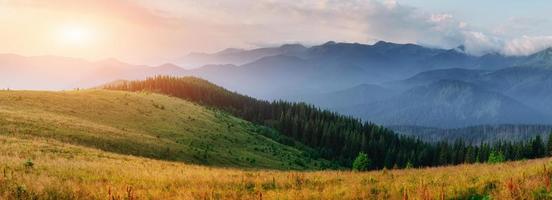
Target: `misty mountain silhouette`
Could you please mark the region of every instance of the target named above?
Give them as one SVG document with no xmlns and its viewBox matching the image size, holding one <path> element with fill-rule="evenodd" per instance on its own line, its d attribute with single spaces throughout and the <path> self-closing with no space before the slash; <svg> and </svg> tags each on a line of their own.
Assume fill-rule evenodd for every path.
<svg viewBox="0 0 552 200">
<path fill-rule="evenodd" d="M 515 123 L 518 118 L 502 106 L 512 106 L 512 110 L 524 113 L 526 123 L 540 122 L 533 116 L 552 115 L 552 61 L 552 47 L 528 56 L 507 56 L 496 53 L 476 56 L 465 53 L 465 47 L 461 46 L 451 49 L 430 48 L 414 44 L 403 44 L 381 41 L 372 45 L 352 43 L 329 42 L 319 45 L 308 47 L 298 44 L 287 44 L 275 47 L 246 50 L 229 48 L 213 54 L 195 53 L 186 56 L 189 62 L 214 63 L 190 70 L 184 69 L 174 64 L 166 64 L 158 66 L 135 65 L 111 59 L 95 62 L 78 59 L 50 56 L 27 57 L 10 54 L 0 54 L 0 88 L 55 90 L 92 87 L 116 80 L 124 79 L 128 80 L 139 79 L 156 75 L 195 76 L 206 79 L 225 88 L 262 99 L 273 100 L 279 99 L 305 101 L 316 105 L 369 119 L 374 112 L 390 109 L 389 113 L 377 119 L 386 123 L 410 123 L 430 125 L 446 124 L 452 126 L 476 123 L 458 118 L 463 115 L 472 116 L 476 109 L 487 109 L 487 113 L 472 117 L 480 122 L 495 123 L 509 121 Z M 455 85 L 463 85 L 463 92 L 472 91 L 473 100 L 459 94 L 458 98 L 464 98 L 465 101 L 450 101 L 455 106 L 443 107 L 443 102 L 435 102 L 431 98 L 443 98 L 439 92 L 452 90 L 451 81 L 460 81 Z M 406 106 L 413 110 L 437 106 L 435 112 L 442 110 L 437 116 L 443 121 L 428 122 L 436 116 L 428 116 L 425 121 L 407 113 L 399 119 L 393 118 L 400 114 L 396 109 Z M 413 97 L 422 98 L 438 105 L 405 103 L 399 104 Z M 393 106 L 372 103 L 392 98 Z M 447 109 L 456 109 L 467 113 L 443 112 Z M 451 122 L 457 119 L 462 120 L 455 124 Z M 484 104 L 495 107 L 483 108 Z M 348 111 L 354 107 L 355 112 Z M 532 113 L 536 109 L 540 113 Z"/>
<path fill-rule="evenodd" d="M 476 85 L 461 81 L 455 80 L 441 80 L 428 85 L 415 87 L 395 97 L 369 104 L 353 106 L 347 109 L 343 109 L 342 112 L 361 117 L 367 120 L 388 125 L 410 125 L 444 127 L 458 127 L 483 124 L 528 123 L 546 122 L 547 117 L 543 114 L 538 112 L 507 96 L 494 92 L 482 89 Z"/>
</svg>

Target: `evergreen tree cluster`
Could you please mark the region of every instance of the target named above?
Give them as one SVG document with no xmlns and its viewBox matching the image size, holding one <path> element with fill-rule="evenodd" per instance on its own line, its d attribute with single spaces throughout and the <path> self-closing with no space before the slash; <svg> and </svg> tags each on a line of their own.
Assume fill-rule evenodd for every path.
<svg viewBox="0 0 552 200">
<path fill-rule="evenodd" d="M 540 136 L 526 141 L 510 142 L 482 143 L 477 145 L 468 144 L 459 139 L 452 143 L 444 141 L 435 143 L 428 143 L 412 137 L 397 134 L 388 129 L 371 123 L 325 110 L 303 103 L 293 103 L 282 101 L 276 101 L 272 102 L 260 100 L 233 92 L 227 90 L 202 79 L 191 77 L 180 77 L 159 76 L 140 81 L 127 81 L 105 86 L 104 89 L 130 91 L 147 91 L 160 93 L 188 100 L 205 106 L 223 110 L 243 119 L 278 130 L 280 133 L 292 138 L 316 150 L 319 156 L 333 161 L 342 166 L 351 167 L 353 161 L 362 151 L 370 161 L 370 169 L 416 167 L 450 165 L 464 163 L 486 162 L 493 151 L 502 154 L 505 160 L 517 160 L 543 157 L 552 154 L 552 143 L 550 139 L 546 145 Z"/>
</svg>

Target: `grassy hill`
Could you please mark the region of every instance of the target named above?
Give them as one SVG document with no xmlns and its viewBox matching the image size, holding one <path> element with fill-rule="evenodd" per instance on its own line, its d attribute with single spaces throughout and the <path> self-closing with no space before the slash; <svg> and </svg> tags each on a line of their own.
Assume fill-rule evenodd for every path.
<svg viewBox="0 0 552 200">
<path fill-rule="evenodd" d="M 297 144 L 290 146 L 275 142 L 281 140 L 273 130 L 250 123 L 215 110 L 208 109 L 185 100 L 147 92 L 129 92 L 97 90 L 61 92 L 0 91 L 0 199 L 125 199 L 129 200 L 140 199 L 481 199 L 552 199 L 551 175 L 552 162 L 551 158 L 494 164 L 475 164 L 444 167 L 362 172 L 340 171 L 281 171 L 277 169 L 314 169 L 329 165 L 328 161 L 312 158 L 309 154 L 312 150 Z"/>
<path fill-rule="evenodd" d="M 325 161 L 311 158 L 304 147 L 299 149 L 281 144 L 265 136 L 270 134 L 272 130 L 255 125 L 218 111 L 207 109 L 184 100 L 151 93 L 134 93 L 99 90 L 84 90 L 63 92 L 0 91 L 0 135 L 28 140 L 44 139 L 93 148 L 111 152 L 172 161 L 181 161 L 185 163 L 227 167 L 265 168 L 280 169 L 315 169 L 329 164 Z"/>
<path fill-rule="evenodd" d="M 49 139 L 19 137 L 0 135 L 0 199 L 186 199 L 547 199 L 551 198 L 550 177 L 552 164 L 550 158 L 491 165 L 479 164 L 435 168 L 375 171 L 362 173 L 338 171 L 302 172 L 291 172 L 264 170 L 243 170 L 215 168 L 116 154 L 91 148 L 73 145 Z"/>
<path fill-rule="evenodd" d="M 349 168 L 359 153 L 365 153 L 370 160 L 366 168 L 371 169 L 441 166 L 456 164 L 474 163 L 478 161 L 487 161 L 492 154 L 502 154 L 506 160 L 517 160 L 539 158 L 552 154 L 552 143 L 545 144 L 541 137 L 527 138 L 523 141 L 478 144 L 478 145 L 467 144 L 459 140 L 453 143 L 433 141 L 425 142 L 415 138 L 398 134 L 384 127 L 348 116 L 321 109 L 308 104 L 279 101 L 271 102 L 260 100 L 227 90 L 208 81 L 193 77 L 156 76 L 144 80 L 122 81 L 105 85 L 105 89 L 121 91 L 148 92 L 163 94 L 180 98 L 211 108 L 223 110 L 248 121 L 278 130 L 274 135 L 284 136 L 314 149 L 314 153 L 338 165 Z M 285 140 L 278 140 L 285 144 Z M 372 110 L 378 110 L 377 106 Z M 433 109 L 429 108 L 423 112 Z"/>
</svg>

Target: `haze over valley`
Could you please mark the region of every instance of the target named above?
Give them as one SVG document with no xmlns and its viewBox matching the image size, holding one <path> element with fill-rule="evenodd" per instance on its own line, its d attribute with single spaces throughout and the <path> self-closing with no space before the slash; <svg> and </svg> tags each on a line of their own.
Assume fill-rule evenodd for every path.
<svg viewBox="0 0 552 200">
<path fill-rule="evenodd" d="M 439 49 L 410 44 L 399 44 L 381 41 L 372 45 L 353 43 L 340 43 L 330 42 L 310 47 L 294 44 L 288 44 L 277 47 L 247 50 L 226 50 L 213 54 L 201 54 L 205 62 L 202 67 L 187 69 L 170 63 L 157 66 L 135 65 L 111 59 L 94 62 L 78 59 L 51 56 L 27 57 L 6 54 L 0 55 L 2 88 L 49 90 L 66 90 L 95 87 L 115 80 L 137 80 L 157 75 L 186 76 L 200 77 L 233 91 L 266 100 L 302 101 L 345 114 L 386 125 L 402 125 L 451 128 L 489 124 L 547 124 L 552 118 L 552 106 L 548 103 L 552 96 L 549 92 L 552 86 L 552 47 L 527 56 L 507 56 L 496 53 L 474 56 L 463 52 L 461 47 L 450 49 Z M 214 64 L 210 62 L 227 64 Z"/>
</svg>

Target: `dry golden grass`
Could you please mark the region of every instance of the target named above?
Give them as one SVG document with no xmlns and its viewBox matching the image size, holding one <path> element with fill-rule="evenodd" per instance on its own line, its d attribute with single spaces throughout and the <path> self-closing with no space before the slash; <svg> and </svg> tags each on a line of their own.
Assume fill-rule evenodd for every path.
<svg viewBox="0 0 552 200">
<path fill-rule="evenodd" d="M 344 171 L 295 172 L 291 171 L 246 170 L 205 167 L 116 154 L 90 148 L 70 145 L 47 139 L 23 139 L 0 135 L 0 199 L 406 199 L 484 199 L 489 197 L 496 199 L 547 199 L 550 191 L 550 158 L 493 165 L 481 164 L 422 169 L 388 170 L 359 173 Z"/>
</svg>

